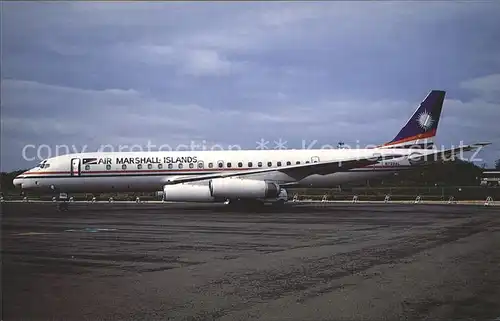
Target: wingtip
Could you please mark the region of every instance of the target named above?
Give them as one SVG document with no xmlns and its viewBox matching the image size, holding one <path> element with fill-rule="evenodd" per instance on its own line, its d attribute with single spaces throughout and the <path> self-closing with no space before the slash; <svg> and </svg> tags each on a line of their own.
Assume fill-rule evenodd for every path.
<svg viewBox="0 0 500 321">
<path fill-rule="evenodd" d="M 490 142 L 479 142 L 477 143 L 472 144 L 470 145 L 477 146 L 487 146 L 493 144 Z"/>
</svg>

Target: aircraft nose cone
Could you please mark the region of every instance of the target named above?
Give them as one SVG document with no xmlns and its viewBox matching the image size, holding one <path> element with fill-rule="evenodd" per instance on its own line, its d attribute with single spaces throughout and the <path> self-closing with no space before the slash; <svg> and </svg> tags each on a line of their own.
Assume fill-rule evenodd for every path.
<svg viewBox="0 0 500 321">
<path fill-rule="evenodd" d="M 16 177 L 13 181 L 13 185 L 17 188 L 21 188 L 22 186 L 23 179 L 21 178 Z"/>
</svg>

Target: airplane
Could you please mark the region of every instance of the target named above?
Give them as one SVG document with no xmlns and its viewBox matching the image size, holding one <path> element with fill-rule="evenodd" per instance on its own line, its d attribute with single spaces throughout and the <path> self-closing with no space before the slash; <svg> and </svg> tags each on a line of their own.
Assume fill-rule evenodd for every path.
<svg viewBox="0 0 500 321">
<path fill-rule="evenodd" d="M 177 202 L 213 202 L 261 204 L 268 202 L 282 205 L 288 198 L 287 189 L 300 187 L 317 188 L 334 187 L 345 183 L 383 177 L 403 171 L 415 169 L 430 162 L 443 160 L 447 157 L 454 157 L 459 153 L 475 150 L 490 143 L 480 143 L 441 150 L 436 150 L 433 139 L 436 135 L 446 92 L 441 90 L 431 90 L 393 140 L 375 147 L 359 149 L 342 148 L 336 149 L 250 150 L 123 152 L 97 152 L 68 154 L 44 160 L 37 166 L 19 175 L 13 180 L 13 184 L 24 191 L 42 191 L 63 193 L 148 192 L 161 192 L 164 201 Z"/>
</svg>

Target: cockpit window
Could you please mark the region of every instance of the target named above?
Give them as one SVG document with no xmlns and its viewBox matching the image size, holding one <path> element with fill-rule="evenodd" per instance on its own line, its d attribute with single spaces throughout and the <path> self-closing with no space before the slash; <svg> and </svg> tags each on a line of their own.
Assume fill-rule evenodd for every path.
<svg viewBox="0 0 500 321">
<path fill-rule="evenodd" d="M 41 163 L 36 167 L 43 169 L 45 168 L 49 168 L 50 166 L 50 164 L 46 163 L 45 164 Z"/>
<path fill-rule="evenodd" d="M 37 167 L 42 168 L 46 167 L 45 166 L 45 162 L 46 164 L 47 160 L 44 160 L 38 164 Z"/>
</svg>

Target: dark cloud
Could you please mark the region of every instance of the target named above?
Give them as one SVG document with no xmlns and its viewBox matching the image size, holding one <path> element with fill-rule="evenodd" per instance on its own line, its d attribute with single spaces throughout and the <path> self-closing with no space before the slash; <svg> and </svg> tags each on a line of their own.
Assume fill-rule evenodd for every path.
<svg viewBox="0 0 500 321">
<path fill-rule="evenodd" d="M 63 2 L 59 3 L 8 2 L 3 4 L 2 57 L 2 170 L 28 166 L 22 159 L 22 149 L 26 144 L 54 146 L 60 144 L 97 148 L 101 144 L 145 144 L 149 139 L 158 145 L 185 143 L 195 140 L 254 148 L 257 139 L 287 140 L 290 147 L 301 147 L 302 140 L 333 144 L 340 140 L 368 144 L 383 142 L 393 137 L 421 99 L 433 88 L 448 90 L 438 141 L 446 145 L 477 140 L 490 140 L 498 143 L 482 153 L 489 163 L 500 156 L 500 131 L 495 123 L 500 117 L 499 77 L 500 73 L 500 25 L 498 18 L 500 2 L 402 2 L 234 3 L 138 3 Z"/>
</svg>

